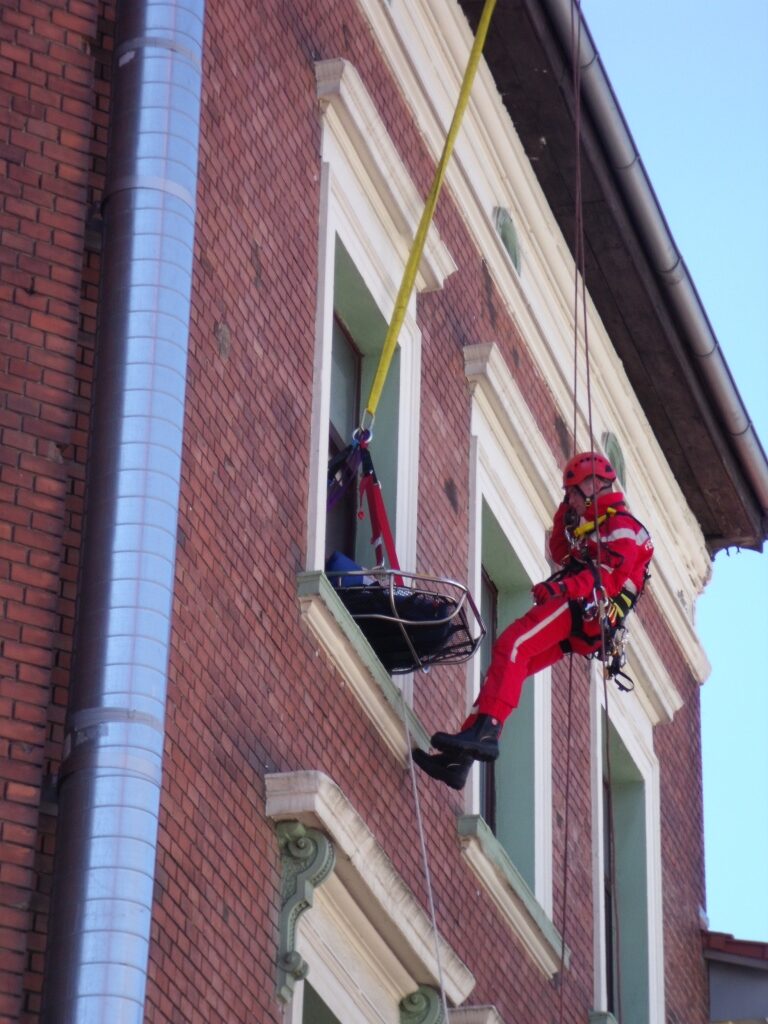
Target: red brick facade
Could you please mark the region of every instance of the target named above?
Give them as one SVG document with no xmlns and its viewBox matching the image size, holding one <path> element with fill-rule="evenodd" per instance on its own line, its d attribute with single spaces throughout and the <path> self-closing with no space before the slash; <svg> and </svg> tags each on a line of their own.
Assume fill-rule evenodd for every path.
<svg viewBox="0 0 768 1024">
<path fill-rule="evenodd" d="M 357 69 L 420 192 L 428 190 L 433 162 L 355 0 L 332 3 L 225 0 L 207 5 L 196 245 L 164 772 L 146 1008 L 147 1022 L 279 1022 L 283 1009 L 273 993 L 281 869 L 273 824 L 265 816 L 264 774 L 310 768 L 326 772 L 344 790 L 419 901 L 426 901 L 409 779 L 300 623 L 295 576 L 306 567 L 307 486 L 316 309 L 321 130 L 313 67 L 316 60 L 343 56 Z M 54 774 L 61 755 L 77 583 L 99 270 L 98 201 L 105 160 L 112 7 L 87 0 L 14 0 L 4 5 L 0 27 L 0 291 L 4 396 L 0 412 L 0 586 L 3 678 L 0 691 L 0 1021 L 37 1021 L 43 973 L 47 900 L 56 830 Z M 565 821 L 569 820 L 566 940 L 573 953 L 562 997 L 521 952 L 460 856 L 454 825 L 462 798 L 433 784 L 421 788 L 440 931 L 477 977 L 470 1004 L 495 1004 L 504 1022 L 587 1022 L 593 999 L 592 859 L 588 689 L 584 665 L 577 663 L 571 716 L 570 807 L 565 808 L 568 667 L 553 674 L 554 925 L 562 930 Z M 470 402 L 461 353 L 466 344 L 496 341 L 558 463 L 568 452 L 567 429 L 449 194 L 442 196 L 435 222 L 458 267 L 443 289 L 418 301 L 423 344 L 419 505 L 431 513 L 419 523 L 417 568 L 464 579 L 468 560 L 469 428 Z M 654 745 L 660 764 L 666 1011 L 669 1022 L 703 1024 L 708 1017 L 698 909 L 704 904 L 698 689 L 651 595 L 640 613 L 685 703 L 670 725 L 657 726 Z M 415 683 L 414 708 L 428 729 L 457 722 L 464 703 L 464 669 L 440 669 Z"/>
<path fill-rule="evenodd" d="M 32 0 L 4 3 L 0 24 L 0 192 L 2 196 L 0 260 L 3 398 L 0 425 L 0 585 L 2 596 L 2 690 L 0 697 L 0 868 L 3 906 L 0 951 L 0 1020 L 35 1019 L 42 979 L 46 894 L 49 889 L 55 806 L 51 770 L 60 759 L 75 603 L 90 399 L 92 348 L 98 286 L 98 259 L 93 253 L 93 187 L 104 159 L 107 110 L 104 68 L 110 63 L 101 46 L 98 5 L 81 0 L 52 4 Z"/>
</svg>

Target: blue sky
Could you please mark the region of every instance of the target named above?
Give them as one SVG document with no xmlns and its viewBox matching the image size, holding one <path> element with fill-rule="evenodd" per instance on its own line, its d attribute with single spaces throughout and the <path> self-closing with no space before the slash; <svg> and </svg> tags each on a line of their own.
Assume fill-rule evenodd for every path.
<svg viewBox="0 0 768 1024">
<path fill-rule="evenodd" d="M 761 0 L 653 0 L 632 4 L 616 0 L 582 0 L 582 10 L 661 206 L 704 305 L 741 394 L 765 448 L 768 444 L 768 2 Z M 737 938 L 768 941 L 768 549 L 761 555 L 747 550 L 716 556 L 712 581 L 697 604 L 696 625 L 713 669 L 702 691 L 707 909 L 711 929 L 733 933 Z"/>
</svg>

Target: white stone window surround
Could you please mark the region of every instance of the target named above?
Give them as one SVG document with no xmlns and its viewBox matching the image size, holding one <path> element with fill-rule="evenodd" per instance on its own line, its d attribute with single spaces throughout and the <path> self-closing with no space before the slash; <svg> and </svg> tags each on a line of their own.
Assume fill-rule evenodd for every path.
<svg viewBox="0 0 768 1024">
<path fill-rule="evenodd" d="M 330 408 L 334 270 L 336 239 L 340 238 L 387 323 L 390 319 L 423 202 L 354 66 L 340 58 L 316 63 L 318 97 L 322 113 L 321 187 L 316 324 L 308 515 L 307 570 L 324 569 L 326 509 L 327 426 Z M 404 568 L 415 568 L 417 513 L 417 481 L 419 438 L 421 337 L 415 318 L 416 290 L 412 296 L 399 338 L 400 378 L 395 526 L 397 551 Z M 456 269 L 434 226 L 429 233 L 417 283 L 417 291 L 440 289 L 445 278 Z M 372 450 L 375 458 L 375 423 Z"/>
<path fill-rule="evenodd" d="M 330 876 L 315 889 L 313 906 L 301 916 L 297 931 L 297 948 L 310 967 L 309 982 L 343 1024 L 400 1024 L 399 1001 L 423 985 L 439 988 L 439 970 L 431 921 L 348 798 L 332 779 L 318 770 L 265 775 L 267 816 L 274 821 L 296 820 L 307 827 L 320 830 L 329 837 L 336 851 L 336 866 Z M 440 964 L 448 1003 L 455 1006 L 464 1002 L 474 987 L 475 978 L 450 945 L 440 936 Z M 287 1007 L 284 1024 L 301 1024 L 301 991 Z"/>
<path fill-rule="evenodd" d="M 573 418 L 573 260 L 485 63 L 481 62 L 445 181 L 504 301 L 551 391 L 563 420 L 570 424 Z M 700 682 L 708 677 L 709 665 L 694 630 L 694 601 L 710 578 L 711 566 L 704 539 L 627 380 L 623 367 L 595 310 L 588 300 L 593 418 L 597 438 L 605 431 L 616 432 L 626 457 L 634 513 L 649 526 L 656 546 L 653 593 L 694 675 Z M 438 159 L 473 39 L 463 12 L 455 0 L 358 0 L 431 154 Z M 525 274 L 517 275 L 494 226 L 493 211 L 500 206 L 509 209 L 519 233 L 524 252 Z M 579 429 L 581 438 L 587 437 L 586 381 L 582 359 L 579 376 Z M 628 424 L 627 432 L 617 430 L 617 424 Z"/>
<path fill-rule="evenodd" d="M 643 779 L 645 796 L 646 880 L 648 927 L 648 968 L 649 1024 L 665 1024 L 663 917 L 660 801 L 660 769 L 653 745 L 653 724 L 634 695 L 621 693 L 610 680 L 607 689 L 609 722 L 619 736 Z M 603 884 L 604 868 L 604 825 L 603 802 L 604 749 L 601 720 L 605 705 L 603 677 L 600 664 L 593 661 L 591 675 L 592 799 L 593 829 L 592 833 L 594 953 L 595 974 L 594 983 L 594 1006 L 597 1011 L 606 1011 L 606 940 L 604 926 L 605 914 Z"/>
<path fill-rule="evenodd" d="M 557 488 L 557 467 L 542 435 L 533 422 L 523 398 L 495 346 L 472 346 L 465 349 L 465 368 L 472 389 L 470 507 L 470 588 L 478 594 L 481 580 L 482 505 L 485 500 L 531 581 L 547 578 L 551 571 L 545 555 L 545 538 L 559 495 Z M 537 674 L 534 685 L 534 895 L 547 916 L 552 917 L 551 670 Z M 479 660 L 474 658 L 467 671 L 467 707 L 471 706 L 481 685 Z M 468 814 L 479 814 L 479 771 L 473 771 L 466 792 Z"/>
<path fill-rule="evenodd" d="M 411 745 L 427 746 L 426 734 L 407 706 L 403 710 L 400 694 L 410 703 L 412 678 L 402 675 L 395 686 L 323 575 L 325 554 L 328 422 L 330 409 L 336 239 L 340 240 L 385 319 L 389 320 L 424 203 L 354 65 L 339 58 L 315 64 L 318 99 L 322 116 L 318 280 L 308 500 L 307 571 L 299 575 L 298 590 L 303 622 L 349 686 L 394 755 L 406 763 Z M 395 540 L 402 567 L 414 570 L 416 556 L 421 356 L 421 337 L 415 318 L 417 292 L 439 289 L 456 266 L 433 225 L 428 232 L 416 284 L 399 337 L 400 360 L 398 410 L 397 494 L 394 510 Z M 401 718 L 407 717 L 411 739 L 406 738 Z"/>
<path fill-rule="evenodd" d="M 529 531 L 520 533 L 521 550 L 518 554 L 525 567 L 535 568 L 537 559 L 543 559 L 544 541 L 537 555 L 538 538 L 530 536 L 531 523 L 538 522 L 542 531 L 549 528 L 554 510 L 562 498 L 560 467 L 556 465 L 543 436 L 534 423 L 521 392 L 495 343 L 486 343 L 465 348 L 465 371 L 473 391 L 473 434 L 475 410 L 494 426 L 489 436 L 497 437 L 518 479 L 525 481 L 525 493 L 519 497 L 532 510 L 524 517 L 514 514 L 509 530 Z M 638 615 L 629 618 L 628 671 L 637 685 L 632 701 L 638 701 L 652 725 L 670 721 L 682 704 L 682 699 Z M 551 572 L 544 558 L 541 578 L 546 578 Z M 656 556 L 651 568 L 653 575 L 662 556 Z M 527 564 L 522 556 L 526 547 L 529 553 Z M 476 549 L 472 549 L 475 560 L 479 557 Z M 657 588 L 653 587 L 654 598 L 658 596 Z"/>
<path fill-rule="evenodd" d="M 524 399 L 495 345 L 489 344 L 465 348 L 465 370 L 472 389 L 472 507 L 476 523 L 480 502 L 485 497 L 531 578 L 544 578 L 550 572 L 543 554 L 545 529 L 549 526 L 553 509 L 561 497 L 560 473 L 543 438 L 527 414 Z M 627 670 L 635 682 L 635 692 L 622 695 L 612 682 L 608 684 L 610 719 L 644 778 L 649 904 L 649 985 L 651 1005 L 657 1015 L 650 1024 L 663 1021 L 663 980 L 659 768 L 653 749 L 653 726 L 670 720 L 683 701 L 639 619 L 631 620 Z M 542 744 L 542 756 L 536 759 L 542 771 L 541 783 L 537 778 L 537 820 L 539 805 L 550 808 L 549 820 L 536 821 L 536 897 L 551 917 L 551 741 L 548 729 L 552 694 L 540 676 L 534 681 L 546 697 L 546 711 L 536 718 L 537 744 Z M 602 863 L 602 848 L 598 842 L 602 820 L 602 749 L 597 750 L 599 713 L 603 703 L 602 673 L 596 661 L 592 670 L 593 688 L 593 780 L 596 821 L 594 864 Z M 605 1006 L 605 978 L 601 973 L 596 980 L 595 1007 Z M 478 572 L 479 545 L 476 533 L 471 548 L 472 564 L 470 582 Z M 602 915 L 602 888 L 597 874 L 595 915 Z M 476 692 L 478 668 L 469 669 L 471 694 Z M 605 939 L 599 926 L 596 932 L 596 955 Z M 470 813 L 477 807 L 477 788 L 470 795 Z"/>
</svg>

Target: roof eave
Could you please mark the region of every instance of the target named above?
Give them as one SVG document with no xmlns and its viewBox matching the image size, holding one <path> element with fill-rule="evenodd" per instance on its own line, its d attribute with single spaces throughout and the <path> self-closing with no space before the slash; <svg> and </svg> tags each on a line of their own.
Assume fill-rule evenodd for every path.
<svg viewBox="0 0 768 1024">
<path fill-rule="evenodd" d="M 605 324 L 648 419 L 704 535 L 711 554 L 727 546 L 761 549 L 768 536 L 768 460 L 741 398 L 682 257 L 675 244 L 586 25 L 582 17 L 580 57 L 582 85 L 582 168 L 588 285 L 592 299 Z M 559 225 L 570 242 L 573 236 L 574 112 L 570 45 L 572 0 L 502 0 L 495 14 L 486 48 L 487 62 Z M 476 23 L 482 0 L 459 0 L 472 25 Z"/>
</svg>

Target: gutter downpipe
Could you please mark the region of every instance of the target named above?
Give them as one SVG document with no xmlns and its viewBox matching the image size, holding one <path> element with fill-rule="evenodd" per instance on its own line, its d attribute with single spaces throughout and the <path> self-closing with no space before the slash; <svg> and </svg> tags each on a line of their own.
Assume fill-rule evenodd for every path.
<svg viewBox="0 0 768 1024">
<path fill-rule="evenodd" d="M 577 15 L 581 18 L 580 49 L 581 76 L 583 93 L 627 203 L 644 242 L 653 267 L 666 290 L 692 352 L 697 358 L 706 381 L 761 508 L 763 532 L 768 531 L 768 459 L 742 400 L 682 256 L 676 246 L 630 133 L 585 21 L 576 2 Z M 553 21 L 565 52 L 571 54 L 571 15 L 575 0 L 544 0 L 544 5 Z"/>
<path fill-rule="evenodd" d="M 144 1014 L 157 841 L 179 499 L 198 163 L 204 0 L 120 0 L 117 13 L 109 151 L 104 202 L 104 239 L 93 414 L 81 572 L 70 695 L 59 784 L 59 809 L 41 1021 L 45 1024 L 142 1024 Z"/>
</svg>

